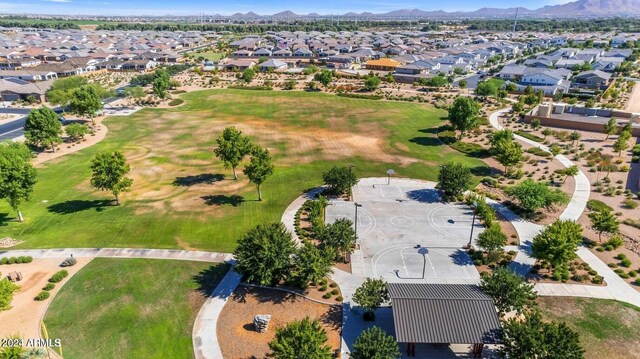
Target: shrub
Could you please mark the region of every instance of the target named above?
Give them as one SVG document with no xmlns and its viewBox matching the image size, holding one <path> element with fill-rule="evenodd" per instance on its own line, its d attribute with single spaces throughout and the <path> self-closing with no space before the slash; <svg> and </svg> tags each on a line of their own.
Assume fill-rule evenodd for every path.
<svg viewBox="0 0 640 359">
<path fill-rule="evenodd" d="M 30 256 L 20 256 L 19 258 L 18 256 L 16 263 L 31 263 L 33 260 L 34 259 Z"/>
<path fill-rule="evenodd" d="M 623 259 L 622 261 L 621 259 L 620 265 L 626 268 L 630 267 L 631 265 L 631 261 L 628 259 Z"/>
<path fill-rule="evenodd" d="M 331 298 L 332 294 L 331 296 L 331 293 L 326 293 L 322 296 L 324 299 L 328 299 Z"/>
<path fill-rule="evenodd" d="M 15 264 L 17 262 L 17 258 L 15 257 L 10 257 L 8 261 L 8 264 Z"/>
<path fill-rule="evenodd" d="M 49 291 L 55 288 L 55 284 L 53 283 L 47 283 L 42 289 L 42 290 L 47 291 Z"/>
<path fill-rule="evenodd" d="M 336 288 L 337 289 L 333 289 L 330 293 L 333 295 L 337 295 L 339 294 L 339 290 Z"/>
<path fill-rule="evenodd" d="M 361 99 L 376 100 L 380 100 L 384 97 L 380 95 L 367 95 L 363 94 L 345 93 L 340 93 L 336 96 L 344 97 Z"/>
<path fill-rule="evenodd" d="M 181 99 L 175 99 L 171 100 L 168 104 L 170 106 L 176 106 L 181 105 L 184 101 Z"/>
<path fill-rule="evenodd" d="M 615 249 L 619 248 L 620 247 L 624 244 L 624 242 L 623 238 L 619 235 L 613 235 L 606 243 L 605 241 L 605 245 L 613 247 Z"/>
<path fill-rule="evenodd" d="M 66 259 L 59 265 L 62 267 L 69 267 L 74 265 L 78 263 L 77 262 L 76 258 L 70 257 Z"/>
<path fill-rule="evenodd" d="M 540 143 L 544 142 L 544 138 L 537 136 L 531 133 L 526 132 L 521 130 L 518 130 L 513 133 L 515 134 L 533 141 L 540 142 Z"/>
<path fill-rule="evenodd" d="M 318 290 L 323 292 L 327 290 L 327 289 L 326 285 L 322 285 Z"/>
<path fill-rule="evenodd" d="M 552 155 L 548 152 L 536 147 L 533 147 L 528 149 L 527 148 L 526 152 L 538 156 L 546 158 L 550 158 Z"/>
<path fill-rule="evenodd" d="M 617 255 L 616 258 L 620 260 L 622 260 L 627 259 L 626 255 L 623 253 L 621 253 Z"/>
<path fill-rule="evenodd" d="M 337 296 L 335 299 L 336 301 L 341 302 L 343 301 L 343 297 L 341 296 Z"/>
<path fill-rule="evenodd" d="M 49 298 L 50 297 L 50 293 L 47 291 L 42 291 L 33 299 L 36 301 L 43 301 Z"/>
<path fill-rule="evenodd" d="M 627 208 L 632 209 L 636 209 L 640 204 L 638 201 L 631 199 L 627 199 L 623 201 L 624 206 Z"/>
<path fill-rule="evenodd" d="M 338 287 L 337 286 L 337 284 L 335 283 L 331 283 L 329 286 L 329 287 L 334 288 Z"/>
<path fill-rule="evenodd" d="M 623 220 L 623 223 L 630 226 L 640 229 L 640 220 L 635 220 L 630 218 L 626 218 L 628 219 Z"/>
<path fill-rule="evenodd" d="M 8 258 L 6 257 L 4 257 L 0 259 L 0 265 L 4 265 L 8 264 Z"/>
<path fill-rule="evenodd" d="M 623 273 L 618 273 L 619 277 L 623 278 L 624 279 L 628 279 L 629 277 L 630 276 L 626 273 L 622 272 Z"/>
<path fill-rule="evenodd" d="M 596 200 L 592 199 L 587 202 L 587 208 L 592 211 L 604 212 L 607 211 L 613 211 L 613 208 L 609 206 L 605 203 L 599 200 Z"/>
<path fill-rule="evenodd" d="M 635 277 L 633 278 L 637 277 L 637 272 L 634 270 L 632 270 L 628 272 L 628 275 L 631 277 Z"/>
<path fill-rule="evenodd" d="M 634 283 L 636 285 L 640 286 L 640 278 L 639 278 L 635 280 Z"/>
<path fill-rule="evenodd" d="M 603 276 L 597 275 L 593 277 L 591 281 L 594 284 L 602 284 L 604 280 Z"/>
<path fill-rule="evenodd" d="M 68 272 L 66 270 L 62 270 L 57 272 L 49 279 L 49 282 L 54 283 L 58 283 L 68 276 Z"/>
<path fill-rule="evenodd" d="M 616 268 L 619 266 L 615 263 L 608 263 L 608 265 L 607 263 L 608 267 L 612 268 Z"/>
</svg>

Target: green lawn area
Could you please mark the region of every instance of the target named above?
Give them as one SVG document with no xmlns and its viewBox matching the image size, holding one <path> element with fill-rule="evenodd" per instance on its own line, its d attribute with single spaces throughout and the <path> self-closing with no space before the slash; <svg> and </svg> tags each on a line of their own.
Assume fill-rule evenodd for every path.
<svg viewBox="0 0 640 359">
<path fill-rule="evenodd" d="M 545 318 L 563 321 L 580 334 L 581 343 L 586 351 L 585 358 L 608 358 L 608 359 L 637 357 L 640 347 L 640 308 L 621 302 L 610 300 L 583 298 L 568 298 L 546 297 L 539 300 Z"/>
<path fill-rule="evenodd" d="M 196 59 L 202 57 L 206 60 L 213 61 L 218 61 L 224 57 L 225 57 L 226 53 L 224 52 L 195 52 L 193 54 Z"/>
<path fill-rule="evenodd" d="M 61 338 L 64 358 L 193 358 L 192 329 L 195 318 L 205 299 L 204 293 L 210 293 L 229 268 L 226 264 L 217 264 L 169 260 L 133 259 L 114 259 L 96 258 L 69 280 L 53 300 L 44 319 L 50 338 Z"/>
<path fill-rule="evenodd" d="M 279 221 L 285 208 L 305 190 L 322 184 L 321 174 L 332 166 L 354 164 L 358 176 L 386 176 L 387 169 L 393 168 L 399 176 L 435 180 L 439 162 L 458 161 L 470 166 L 477 176 L 487 175 L 489 169 L 483 162 L 442 145 L 433 130 L 441 124 L 446 113 L 425 104 L 354 99 L 319 93 L 239 90 L 207 90 L 182 94 L 185 105 L 167 109 L 146 109 L 128 117 L 113 117 L 106 120 L 109 132 L 105 140 L 94 146 L 47 163 L 38 170 L 38 181 L 31 201 L 22 206 L 25 222 L 15 222 L 16 215 L 4 201 L 0 203 L 0 238 L 8 236 L 24 241 L 20 248 L 105 247 L 189 248 L 229 252 L 234 249 L 236 240 L 248 229 L 260 223 Z M 255 188 L 241 172 L 239 181 L 232 181 L 231 174 L 214 156 L 215 139 L 225 126 L 236 125 L 257 143 L 270 149 L 276 165 L 275 173 L 263 186 L 264 202 L 258 202 Z M 111 194 L 89 188 L 90 160 L 98 151 L 122 149 L 131 165 L 134 182 L 132 192 L 121 194 L 123 204 L 118 207 L 110 205 Z"/>
</svg>

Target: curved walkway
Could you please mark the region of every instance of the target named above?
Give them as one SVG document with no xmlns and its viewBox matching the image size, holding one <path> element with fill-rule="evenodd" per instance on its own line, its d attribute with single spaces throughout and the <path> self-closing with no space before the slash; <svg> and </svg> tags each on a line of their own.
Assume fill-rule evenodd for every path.
<svg viewBox="0 0 640 359">
<path fill-rule="evenodd" d="M 578 256 L 587 263 L 603 277 L 607 284 L 606 286 L 597 286 L 573 284 L 539 283 L 534 287 L 540 296 L 564 296 L 587 297 L 617 300 L 640 306 L 640 294 L 588 249 L 584 247 L 580 247 L 577 252 Z M 545 227 L 524 220 L 499 203 L 493 201 L 491 203 L 499 213 L 512 222 L 520 238 L 519 250 L 510 268 L 520 275 L 525 275 L 534 263 L 535 259 L 531 257 L 531 246 L 533 238 Z M 558 219 L 577 221 L 585 210 L 590 194 L 590 182 L 581 169 L 575 177 L 575 190 L 568 205 Z M 510 111 L 510 109 L 503 109 L 490 114 L 489 121 L 492 126 L 498 130 L 503 129 L 498 120 L 501 115 Z M 549 152 L 547 146 L 515 134 L 514 137 L 520 141 Z M 574 165 L 572 161 L 562 154 L 555 157 L 565 168 Z"/>
</svg>

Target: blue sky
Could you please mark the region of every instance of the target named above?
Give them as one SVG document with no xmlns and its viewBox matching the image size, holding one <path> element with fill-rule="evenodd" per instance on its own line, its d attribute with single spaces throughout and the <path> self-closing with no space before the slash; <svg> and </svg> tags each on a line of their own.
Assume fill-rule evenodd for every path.
<svg viewBox="0 0 640 359">
<path fill-rule="evenodd" d="M 0 0 L 0 13 L 17 13 L 58 14 L 75 15 L 79 14 L 96 15 L 188 15 L 201 13 L 229 15 L 238 12 L 244 12 L 253 11 L 259 14 L 271 14 L 285 10 L 289 10 L 302 14 L 313 12 L 322 14 L 341 13 L 352 11 L 360 12 L 367 11 L 377 13 L 401 9 L 442 10 L 450 11 L 465 10 L 475 10 L 481 7 L 498 7 L 502 8 L 518 6 L 533 8 L 567 2 L 570 0 L 524 0 L 516 2 L 505 0 L 487 0 L 483 1 L 471 0 L 442 1 L 392 0 L 344 0 L 304 1 L 282 0 L 275 1 L 255 0 L 184 0 L 180 1 L 170 0 Z"/>
</svg>

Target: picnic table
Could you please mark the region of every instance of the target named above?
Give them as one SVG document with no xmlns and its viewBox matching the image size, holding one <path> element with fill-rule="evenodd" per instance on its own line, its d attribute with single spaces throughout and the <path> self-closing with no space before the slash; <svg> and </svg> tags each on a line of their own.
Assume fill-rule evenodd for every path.
<svg viewBox="0 0 640 359">
<path fill-rule="evenodd" d="M 23 278 L 22 274 L 19 272 L 15 271 L 10 273 L 9 272 L 8 277 L 9 281 L 14 282 L 21 281 Z"/>
</svg>

